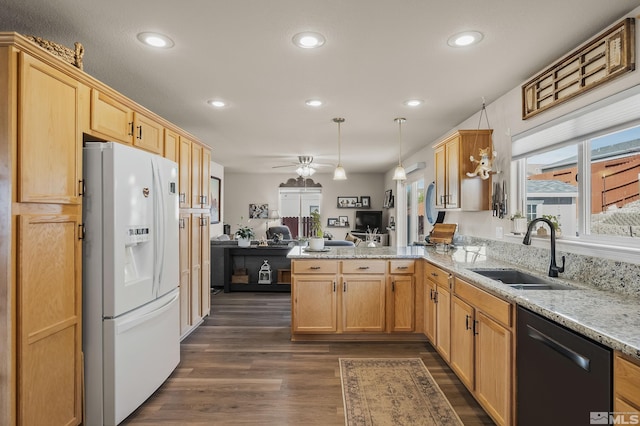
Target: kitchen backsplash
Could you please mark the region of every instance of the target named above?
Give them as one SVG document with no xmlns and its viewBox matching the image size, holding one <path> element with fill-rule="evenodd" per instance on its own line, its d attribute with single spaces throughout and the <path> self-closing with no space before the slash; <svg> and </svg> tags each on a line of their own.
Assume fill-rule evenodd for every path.
<svg viewBox="0 0 640 426">
<path fill-rule="evenodd" d="M 565 252 L 557 250 L 557 264 L 561 264 L 561 256 L 565 255 L 566 261 L 565 271 L 560 277 L 579 282 L 603 290 L 611 291 L 622 294 L 640 297 L 640 265 L 627 263 L 613 260 Z M 476 245 L 486 245 L 488 256 L 524 267 L 531 270 L 547 273 L 550 259 L 550 253 L 547 249 L 501 241 L 465 236 L 464 240 L 465 244 Z"/>
</svg>

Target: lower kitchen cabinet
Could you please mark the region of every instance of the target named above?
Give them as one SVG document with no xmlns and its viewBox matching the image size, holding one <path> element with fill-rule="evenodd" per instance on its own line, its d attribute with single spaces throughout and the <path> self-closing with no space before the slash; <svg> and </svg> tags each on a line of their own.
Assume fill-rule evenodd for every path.
<svg viewBox="0 0 640 426">
<path fill-rule="evenodd" d="M 614 384 L 613 407 L 614 412 L 619 413 L 633 413 L 637 416 L 633 420 L 629 415 L 625 415 L 625 418 L 620 420 L 628 422 L 624 424 L 633 424 L 634 420 L 636 423 L 640 417 L 640 362 L 618 352 L 614 354 Z"/>
<path fill-rule="evenodd" d="M 341 332 L 385 332 L 386 314 L 385 304 L 386 300 L 385 291 L 385 277 L 386 261 L 380 260 L 348 260 L 342 262 L 342 289 L 341 300 L 342 313 Z"/>
<path fill-rule="evenodd" d="M 292 260 L 292 271 L 291 299 L 292 307 L 292 336 L 296 333 L 337 333 L 337 313 L 338 261 Z"/>
<path fill-rule="evenodd" d="M 355 336 L 359 339 L 375 335 L 377 339 L 398 339 L 396 332 L 401 332 L 414 340 L 423 336 L 406 333 L 415 331 L 415 292 L 414 261 L 402 261 L 401 273 L 391 274 L 387 272 L 394 269 L 393 262 L 381 259 L 352 259 L 340 261 L 327 259 L 318 260 L 306 259 L 293 259 L 291 264 L 292 274 L 292 339 L 301 338 L 306 334 L 333 334 L 341 340 L 348 340 L 350 335 Z M 403 266 L 410 263 L 410 267 Z"/>
<path fill-rule="evenodd" d="M 456 374 L 498 425 L 510 425 L 512 421 L 513 393 L 512 373 L 513 369 L 513 331 L 512 316 L 513 308 L 511 304 L 480 289 L 456 277 L 451 307 L 451 330 L 450 365 Z"/>
<path fill-rule="evenodd" d="M 461 381 L 466 385 L 469 390 L 473 391 L 475 386 L 474 345 L 475 324 L 474 319 L 475 309 L 456 296 L 452 297 L 451 312 L 451 350 L 450 365 Z"/>
<path fill-rule="evenodd" d="M 425 322 L 424 327 L 425 333 L 436 349 L 446 362 L 450 362 L 451 329 L 450 325 L 451 321 L 451 274 L 427 262 L 425 266 L 425 310 L 424 314 Z"/>
<path fill-rule="evenodd" d="M 416 306 L 414 270 L 415 270 L 415 261 L 411 260 L 393 260 L 389 262 L 390 271 L 388 290 L 388 312 L 389 330 L 392 332 L 413 332 L 415 329 L 415 316 Z"/>
</svg>

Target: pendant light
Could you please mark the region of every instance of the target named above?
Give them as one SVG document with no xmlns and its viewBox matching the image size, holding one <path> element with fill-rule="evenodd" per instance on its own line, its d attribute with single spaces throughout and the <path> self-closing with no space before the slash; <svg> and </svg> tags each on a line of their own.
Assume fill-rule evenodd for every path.
<svg viewBox="0 0 640 426">
<path fill-rule="evenodd" d="M 338 163 L 334 171 L 333 180 L 347 180 L 346 172 L 341 163 L 341 124 L 346 120 L 343 118 L 333 118 L 333 120 L 338 126 Z"/>
<path fill-rule="evenodd" d="M 393 180 L 399 180 L 401 181 L 406 180 L 406 173 L 402 163 L 402 123 L 407 120 L 404 118 L 395 118 L 394 121 L 398 123 L 399 129 L 399 158 L 398 165 L 395 169 L 394 173 Z"/>
</svg>

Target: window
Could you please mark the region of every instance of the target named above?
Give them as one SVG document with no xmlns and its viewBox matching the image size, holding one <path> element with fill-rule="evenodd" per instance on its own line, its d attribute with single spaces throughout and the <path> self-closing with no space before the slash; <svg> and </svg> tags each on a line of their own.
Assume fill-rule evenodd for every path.
<svg viewBox="0 0 640 426">
<path fill-rule="evenodd" d="M 417 241 L 424 241 L 425 198 L 424 178 L 405 184 L 407 214 L 407 245 Z"/>
<path fill-rule="evenodd" d="M 519 173 L 522 205 L 528 220 L 544 216 L 555 216 L 563 235 L 589 241 L 629 241 L 640 236 L 640 126 L 635 126 L 566 144 L 560 143 L 518 159 Z"/>
</svg>

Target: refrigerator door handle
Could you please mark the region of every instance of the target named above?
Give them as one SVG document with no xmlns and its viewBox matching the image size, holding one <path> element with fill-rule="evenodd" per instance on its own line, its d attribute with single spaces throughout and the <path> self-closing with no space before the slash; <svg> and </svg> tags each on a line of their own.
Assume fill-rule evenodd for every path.
<svg viewBox="0 0 640 426">
<path fill-rule="evenodd" d="M 128 330 L 133 328 L 142 323 L 149 321 L 149 320 L 158 316 L 170 309 L 172 304 L 179 298 L 179 293 L 177 293 L 168 301 L 163 305 L 152 311 L 140 316 L 132 318 L 126 321 L 116 325 L 115 332 L 116 330 L 116 334 L 122 334 Z"/>
<path fill-rule="evenodd" d="M 162 272 L 162 266 L 164 259 L 164 209 L 162 185 L 159 167 L 155 160 L 152 160 L 152 168 L 154 176 L 154 202 L 156 229 L 155 249 L 156 253 L 154 276 L 154 294 L 157 298 L 159 292 Z"/>
</svg>

